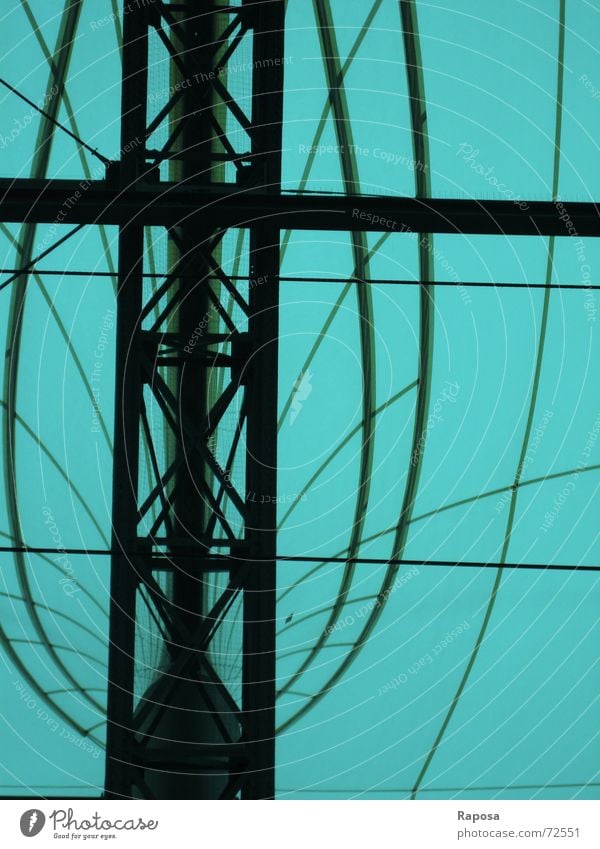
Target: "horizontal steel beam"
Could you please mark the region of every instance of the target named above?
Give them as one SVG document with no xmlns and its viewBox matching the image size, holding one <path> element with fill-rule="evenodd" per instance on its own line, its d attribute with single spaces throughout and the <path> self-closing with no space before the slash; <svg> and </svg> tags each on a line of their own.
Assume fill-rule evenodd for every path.
<svg viewBox="0 0 600 849">
<path fill-rule="evenodd" d="M 523 202 L 462 199 L 420 199 L 388 196 L 276 195 L 231 185 L 196 186 L 189 184 L 161 182 L 138 182 L 135 187 L 122 189 L 112 181 L 1 179 L 0 184 L 0 221 L 74 224 L 126 224 L 135 220 L 137 224 L 173 226 L 190 219 L 208 220 L 219 227 L 250 227 L 258 221 L 278 224 L 279 229 L 395 232 L 583 236 L 600 236 L 600 209 L 596 203 L 539 201 Z"/>
</svg>

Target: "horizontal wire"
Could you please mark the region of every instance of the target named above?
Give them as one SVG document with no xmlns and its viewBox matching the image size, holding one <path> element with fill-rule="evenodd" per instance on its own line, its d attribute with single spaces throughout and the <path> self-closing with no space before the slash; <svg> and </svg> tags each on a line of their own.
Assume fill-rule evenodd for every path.
<svg viewBox="0 0 600 849">
<path fill-rule="evenodd" d="M 302 562 L 352 563 L 369 565 L 405 565 L 442 567 L 443 566 L 479 568 L 501 568 L 546 570 L 589 571 L 600 571 L 600 565 L 585 566 L 573 564 L 544 564 L 522 563 L 505 563 L 482 561 L 461 561 L 414 559 L 373 558 L 359 557 L 354 558 L 332 557 L 303 556 L 297 555 L 293 556 L 277 555 L 277 560 L 285 562 L 289 561 L 293 562 L 297 561 Z M 257 560 L 252 562 L 266 562 Z"/>
<path fill-rule="evenodd" d="M 525 289 L 588 290 L 592 291 L 600 290 L 600 284 L 583 284 L 496 282 L 470 281 L 436 281 L 426 282 L 414 280 L 383 279 L 335 278 L 292 276 L 282 276 L 275 278 L 281 282 L 333 283 L 337 284 L 360 283 L 368 285 L 393 285 L 443 287 L 506 288 Z M 107 277 L 118 279 L 118 272 L 109 272 L 36 269 L 39 275 L 56 276 Z M 143 273 L 140 277 L 148 279 L 159 279 L 166 278 L 171 272 L 162 273 Z M 226 275 L 230 280 L 251 282 L 253 278 L 246 275 Z M 0 273 L 19 274 L 22 270 L 0 268 Z M 203 277 L 204 280 L 217 278 L 210 274 Z"/>
<path fill-rule="evenodd" d="M 149 556 L 169 558 L 193 557 L 216 562 L 237 560 L 250 563 L 270 563 L 274 560 L 281 562 L 358 564 L 367 565 L 405 565 L 443 567 L 494 568 L 558 571 L 584 571 L 593 572 L 600 571 L 600 565 L 517 563 L 502 563 L 491 561 L 469 561 L 352 557 L 354 558 L 278 554 L 273 558 L 261 558 L 209 553 L 196 550 L 183 549 L 169 552 L 154 552 Z M 137 557 L 144 556 L 142 552 L 133 552 L 125 550 L 97 549 L 61 548 L 60 554 L 91 556 L 120 556 Z M 57 548 L 25 546 L 0 546 L 0 553 L 57 554 Z"/>
<path fill-rule="evenodd" d="M 587 782 L 580 783 L 507 785 L 491 786 L 476 786 L 433 788 L 420 788 L 418 793 L 483 792 L 488 791 L 550 789 L 593 787 L 600 787 L 600 783 Z M 322 794 L 337 793 L 351 794 L 355 793 L 374 794 L 379 793 L 383 794 L 396 793 L 413 793 L 413 788 L 393 788 L 389 789 L 377 788 L 373 789 L 363 788 L 319 789 L 305 788 L 278 788 L 276 793 L 284 793 L 305 792 Z"/>
<path fill-rule="evenodd" d="M 342 284 L 355 283 L 373 285 L 394 285 L 436 287 L 475 287 L 495 289 L 496 288 L 532 289 L 547 289 L 600 290 L 600 284 L 521 283 L 513 282 L 453 281 L 426 281 L 388 279 L 333 278 L 311 277 L 282 277 L 278 278 L 283 282 L 335 283 Z"/>
</svg>

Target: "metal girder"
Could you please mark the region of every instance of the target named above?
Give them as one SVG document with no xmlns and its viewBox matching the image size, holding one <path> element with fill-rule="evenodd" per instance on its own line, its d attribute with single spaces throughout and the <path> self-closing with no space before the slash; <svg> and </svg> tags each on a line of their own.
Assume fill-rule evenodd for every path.
<svg viewBox="0 0 600 849">
<path fill-rule="evenodd" d="M 115 412 L 113 467 L 111 590 L 110 604 L 107 703 L 107 733 L 105 791 L 108 798 L 128 798 L 134 795 L 132 770 L 134 737 L 133 709 L 134 701 L 136 617 L 136 600 L 141 564 L 138 555 L 138 510 L 140 423 L 143 394 L 140 359 L 142 351 L 139 341 L 139 317 L 142 309 L 144 238 L 143 224 L 137 222 L 124 222 L 119 235 L 118 289 L 117 298 Z M 139 13 L 124 16 L 123 43 L 123 67 L 121 136 L 124 150 L 129 150 L 128 145 L 145 128 L 148 55 L 147 30 Z M 133 149 L 122 156 L 121 173 L 125 185 L 131 185 L 137 179 L 138 165 L 136 153 Z"/>
<path fill-rule="evenodd" d="M 250 568 L 244 598 L 244 655 L 242 704 L 251 731 L 249 751 L 255 772 L 245 795 L 249 798 L 273 798 L 275 791 L 275 709 L 276 663 L 275 620 L 276 614 L 277 456 L 277 411 L 279 304 L 279 224 L 272 218 L 255 220 L 250 230 L 251 279 L 261 284 L 249 287 L 249 337 L 257 341 L 248 364 L 248 380 L 253 390 L 247 394 L 247 435 L 249 458 L 247 469 L 248 543 L 253 556 L 258 556 L 263 562 Z M 283 56 L 284 4 L 278 4 L 273 17 L 273 4 L 253 0 L 246 5 L 252 7 L 257 27 L 253 58 L 252 119 L 257 156 L 253 166 L 269 194 L 280 198 L 283 104 L 283 69 L 267 70 L 269 56 Z M 251 493 L 271 494 L 273 498 L 255 500 Z"/>
<path fill-rule="evenodd" d="M 522 209 L 516 202 L 466 199 L 424 199 L 388 196 L 284 195 L 230 185 L 199 186 L 193 183 L 147 182 L 132 188 L 119 189 L 106 181 L 95 182 L 83 192 L 78 181 L 1 179 L 0 184 L 0 219 L 7 221 L 55 222 L 62 211 L 64 224 L 120 224 L 134 221 L 148 225 L 174 226 L 189 220 L 210 220 L 220 227 L 251 227 L 255 221 L 268 222 L 281 229 L 337 231 L 410 232 L 559 236 L 563 235 L 600 236 L 600 209 L 595 202 L 535 201 L 524 203 Z M 565 211 L 571 220 L 571 231 L 565 224 Z M 78 191 L 81 195 L 75 202 L 69 201 Z"/>
</svg>

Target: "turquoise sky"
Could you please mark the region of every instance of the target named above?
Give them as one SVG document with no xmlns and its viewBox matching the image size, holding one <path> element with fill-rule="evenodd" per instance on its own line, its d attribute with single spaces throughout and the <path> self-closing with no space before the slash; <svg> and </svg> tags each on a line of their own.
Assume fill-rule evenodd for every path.
<svg viewBox="0 0 600 849">
<path fill-rule="evenodd" d="M 584 287 L 600 284 L 599 240 L 570 233 L 565 217 L 565 235 L 555 238 L 444 234 L 428 238 L 431 280 L 450 284 L 429 287 L 430 337 L 423 338 L 419 233 L 350 234 L 282 231 L 281 276 L 311 281 L 281 281 L 278 553 L 319 560 L 279 564 L 277 790 L 281 798 L 340 797 L 417 798 L 599 798 L 598 581 L 598 521 L 600 450 L 598 292 Z M 415 159 L 401 18 L 397 0 L 287 0 L 282 187 L 289 191 L 345 192 L 351 168 L 357 193 L 414 196 L 424 184 L 432 197 L 563 201 L 590 201 L 600 197 L 597 140 L 600 136 L 600 13 L 586 0 L 416 2 L 428 142 L 426 162 Z M 34 788 L 54 795 L 101 793 L 104 767 L 109 557 L 64 555 L 63 548 L 106 549 L 110 536 L 114 378 L 116 227 L 87 227 L 49 255 L 31 276 L 0 291 L 0 332 L 5 350 L 18 338 L 3 366 L 3 475 L 7 482 L 0 496 L 2 544 L 25 543 L 54 550 L 45 556 L 0 554 L 1 784 L 8 795 Z M 83 0 L 58 120 L 107 158 L 119 153 L 120 29 L 110 0 Z M 0 18 L 3 45 L 0 77 L 46 109 L 55 77 L 48 61 L 58 40 L 63 4 L 15 0 Z M 103 177 L 101 162 L 58 129 L 47 164 L 37 151 L 40 114 L 5 88 L 0 95 L 0 176 Z M 22 264 L 28 237 L 35 255 L 70 230 L 68 222 L 34 228 L 0 224 L 2 280 Z M 239 694 L 239 608 L 234 608 L 212 656 L 233 695 Z M 169 61 L 156 36 L 151 37 L 149 116 L 159 113 L 169 89 Z M 141 615 L 137 649 L 139 691 L 152 680 L 161 650 L 150 619 Z M 252 56 L 248 36 L 231 60 L 227 86 L 248 110 Z M 249 276 L 248 234 L 228 233 L 223 244 L 222 266 L 230 273 Z M 353 540 L 364 459 L 364 417 L 375 424 L 366 509 Z M 168 263 L 165 233 L 147 228 L 145 271 L 164 274 Z M 393 554 L 407 559 L 482 562 L 494 567 L 385 566 Z M 330 109 L 326 54 L 346 97 L 347 119 Z M 577 564 L 578 571 L 497 569 L 502 564 Z M 218 456 L 223 460 L 233 434 L 235 406 L 218 433 Z M 325 13 L 333 20 L 335 56 L 328 53 L 317 28 Z M 354 555 L 383 561 L 349 569 L 341 561 L 354 545 Z M 226 129 L 239 150 L 249 141 L 231 116 Z M 415 498 L 401 520 L 406 488 L 417 475 Z M 359 256 L 373 284 L 353 283 Z M 429 370 L 417 383 L 423 344 L 429 345 Z M 553 284 L 554 290 L 494 286 L 501 283 Z M 424 426 L 415 432 L 419 397 L 426 397 Z M 152 476 L 143 460 L 140 489 L 147 492 Z M 168 128 L 160 126 L 150 144 L 165 143 Z M 14 406 L 6 392 L 16 375 Z M 243 487 L 243 462 L 234 471 Z M 38 645 L 43 632 L 53 648 Z"/>
</svg>

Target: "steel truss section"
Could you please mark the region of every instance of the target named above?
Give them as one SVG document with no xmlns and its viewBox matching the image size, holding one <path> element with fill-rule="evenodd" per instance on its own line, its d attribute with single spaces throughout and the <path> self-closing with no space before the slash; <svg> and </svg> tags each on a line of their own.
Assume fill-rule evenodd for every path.
<svg viewBox="0 0 600 849">
<path fill-rule="evenodd" d="M 170 271 L 152 294 L 143 288 L 144 227 L 135 217 L 122 222 L 119 245 L 115 451 L 113 486 L 113 549 L 111 593 L 106 791 L 108 798 L 274 798 L 275 604 L 275 499 L 249 499 L 248 493 L 276 493 L 276 435 L 279 229 L 259 222 L 248 227 L 250 258 L 246 284 L 231 279 L 219 260 L 226 232 L 207 217 L 168 223 Z M 280 192 L 283 2 L 245 2 L 240 8 L 205 3 L 153 4 L 124 15 L 122 158 L 110 166 L 107 179 L 118 193 L 134 192 L 158 179 L 161 162 L 174 182 L 195 181 L 200 199 L 208 194 L 212 173 L 226 161 L 234 163 L 238 182 L 252 182 L 268 193 Z M 243 610 L 240 700 L 220 677 L 210 650 L 236 604 Z M 145 605 L 163 639 L 163 658 L 158 676 L 143 693 L 136 692 L 136 652 L 140 607 Z M 148 28 L 154 28 L 169 55 L 174 69 L 168 101 L 148 123 Z M 253 46 L 251 116 L 231 97 L 225 83 L 227 62 L 248 34 Z M 226 551 L 227 561 L 218 563 L 227 578 L 212 605 L 207 601 L 207 574 L 216 572 L 211 554 Z M 231 124 L 232 115 L 250 143 L 238 156 L 226 130 Z M 235 421 L 225 458 L 217 459 L 220 425 L 226 419 Z M 142 146 L 162 123 L 169 127 L 168 140 L 158 151 Z M 140 481 L 139 458 L 144 451 L 154 476 L 144 491 Z M 242 464 L 243 486 L 233 482 L 234 463 Z"/>
</svg>

